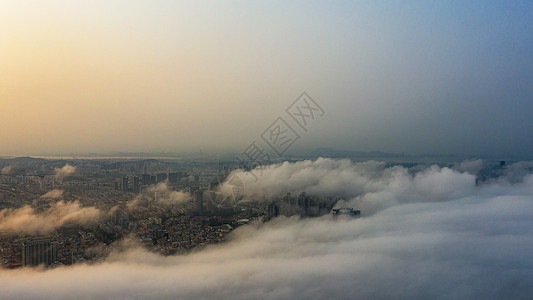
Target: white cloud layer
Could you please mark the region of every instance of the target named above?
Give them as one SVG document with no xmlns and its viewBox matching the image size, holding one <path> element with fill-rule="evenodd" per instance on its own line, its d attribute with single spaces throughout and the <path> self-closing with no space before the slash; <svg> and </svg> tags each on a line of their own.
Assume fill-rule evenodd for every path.
<svg viewBox="0 0 533 300">
<path fill-rule="evenodd" d="M 347 161 L 319 160 L 312 162 L 304 162 L 274 166 L 253 186 L 246 181 L 246 189 L 259 191 L 276 188 L 281 191 L 341 191 L 354 204 L 362 205 L 363 217 L 359 219 L 334 219 L 330 216 L 310 219 L 280 218 L 267 223 L 240 227 L 232 233 L 229 242 L 184 255 L 164 257 L 131 245 L 111 254 L 105 263 L 58 268 L 44 271 L 31 269 L 0 271 L 0 294 L 7 298 L 32 299 L 43 298 L 70 299 L 74 297 L 84 299 L 144 299 L 149 298 L 184 299 L 373 299 L 393 298 L 406 299 L 526 299 L 533 293 L 533 175 L 525 175 L 517 184 L 500 181 L 477 187 L 472 175 L 445 168 L 432 167 L 411 176 L 401 167 L 388 168 L 376 163 L 352 164 Z M 374 213 L 365 213 L 365 207 Z"/>
<path fill-rule="evenodd" d="M 289 192 L 295 194 L 303 192 L 318 196 L 325 197 L 334 195 L 344 200 L 337 205 L 350 205 L 358 208 L 368 215 L 385 208 L 404 203 L 446 201 L 473 193 L 476 188 L 474 175 L 436 166 L 432 166 L 413 175 L 405 167 L 397 166 L 387 168 L 383 162 L 370 161 L 359 163 L 353 163 L 349 160 L 337 160 L 320 158 L 315 161 L 306 160 L 294 163 L 285 163 L 273 165 L 253 171 L 259 177 L 259 181 L 248 172 L 238 170 L 232 174 L 241 180 L 245 196 L 261 199 L 263 195 L 275 196 Z M 232 190 L 233 186 L 227 183 L 222 188 L 223 192 L 228 193 Z M 235 178 L 230 176 L 231 181 Z"/>
<path fill-rule="evenodd" d="M 101 211 L 94 207 L 89 207 L 81 208 L 78 201 L 70 202 L 59 201 L 55 203 L 51 203 L 50 207 L 41 212 L 39 212 L 27 205 L 17 209 L 4 209 L 0 211 L 0 232 L 19 234 L 44 234 L 48 233 L 52 230 L 68 224 L 75 224 L 84 225 L 98 221 L 98 218 L 102 215 Z"/>
</svg>

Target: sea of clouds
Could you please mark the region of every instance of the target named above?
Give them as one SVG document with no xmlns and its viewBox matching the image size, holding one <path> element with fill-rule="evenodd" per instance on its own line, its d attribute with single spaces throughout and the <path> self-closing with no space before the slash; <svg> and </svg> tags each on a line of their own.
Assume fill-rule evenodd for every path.
<svg viewBox="0 0 533 300">
<path fill-rule="evenodd" d="M 475 185 L 480 162 L 470 161 L 451 168 L 432 166 L 414 171 L 400 166 L 389 167 L 377 162 L 353 163 L 348 160 L 319 159 L 314 161 L 278 164 L 265 168 L 257 181 L 243 171 L 234 172 L 243 186 L 245 195 L 304 192 L 319 196 L 334 194 L 343 199 L 337 206 L 349 206 L 362 210 L 360 219 L 324 217 L 306 219 L 281 217 L 266 223 L 255 223 L 234 229 L 226 243 L 210 246 L 185 255 L 163 256 L 143 249 L 132 240 L 119 242 L 104 262 L 92 265 L 78 265 L 48 269 L 23 269 L 0 271 L 0 298 L 37 299 L 47 298 L 62 299 L 142 299 L 151 298 L 184 299 L 377 299 L 389 298 L 406 299 L 526 299 L 533 293 L 533 176 L 527 172 L 530 163 L 521 163 L 508 167 L 502 177 Z"/>
</svg>

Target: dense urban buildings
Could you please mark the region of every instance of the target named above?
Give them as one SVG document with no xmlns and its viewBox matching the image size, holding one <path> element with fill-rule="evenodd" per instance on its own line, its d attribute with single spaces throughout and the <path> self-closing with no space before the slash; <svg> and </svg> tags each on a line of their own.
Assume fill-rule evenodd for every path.
<svg viewBox="0 0 533 300">
<path fill-rule="evenodd" d="M 51 227 L 35 228 L 0 229 L 0 249 L 1 267 L 8 268 L 43 265 L 48 266 L 65 265 L 82 262 L 97 262 L 105 256 L 113 242 L 128 237 L 159 253 L 173 254 L 210 244 L 222 242 L 233 228 L 242 224 L 239 220 L 260 218 L 264 215 L 262 207 L 238 206 L 226 201 L 218 190 L 219 184 L 236 167 L 235 163 L 206 158 L 185 160 L 129 159 L 74 159 L 64 160 L 23 157 L 10 159 L 0 159 L 0 169 L 4 169 L 0 177 L 0 210 L 8 216 L 24 208 L 32 214 L 67 214 L 59 216 L 59 223 Z M 92 212 L 91 218 L 84 220 L 81 212 Z"/>
<path fill-rule="evenodd" d="M 49 228 L 0 230 L 0 254 L 3 268 L 43 265 L 50 266 L 101 261 L 114 243 L 129 236 L 149 249 L 168 255 L 224 241 L 225 237 L 236 227 L 255 219 L 265 221 L 281 216 L 317 217 L 328 214 L 360 217 L 361 211 L 356 208 L 334 206 L 341 198 L 338 194 L 325 197 L 305 193 L 293 194 L 289 193 L 266 197 L 258 195 L 261 201 L 243 201 L 242 183 L 237 183 L 230 196 L 220 193 L 220 185 L 238 165 L 234 161 L 205 158 L 184 160 L 132 159 L 75 159 L 63 160 L 22 157 L 0 160 L 0 167 L 5 170 L 0 176 L 0 208 L 7 216 L 19 209 L 25 209 L 34 214 L 47 214 L 75 212 L 77 217 L 70 219 L 70 215 L 60 215 L 63 221 Z M 480 170 L 477 180 L 478 185 L 501 175 L 506 166 L 505 162 L 498 162 Z M 91 218 L 83 219 L 80 212 L 92 213 Z M 417 169 L 417 163 L 402 163 L 410 168 Z"/>
</svg>

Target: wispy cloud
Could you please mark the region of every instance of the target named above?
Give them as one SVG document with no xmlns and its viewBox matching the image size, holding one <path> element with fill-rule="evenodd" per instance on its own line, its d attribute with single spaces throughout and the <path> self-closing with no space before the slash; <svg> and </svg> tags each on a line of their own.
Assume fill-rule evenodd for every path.
<svg viewBox="0 0 533 300">
<path fill-rule="evenodd" d="M 145 193 L 137 195 L 134 199 L 128 202 L 128 207 L 132 208 L 136 206 L 146 206 L 148 203 L 148 201 L 155 200 L 152 204 L 162 207 L 166 207 L 172 205 L 184 206 L 191 198 L 190 194 L 186 192 L 178 191 L 171 190 L 165 182 L 155 185 L 151 186 L 147 189 Z M 157 199 L 153 199 L 157 196 Z"/>
<path fill-rule="evenodd" d="M 67 176 L 70 175 L 75 172 L 76 168 L 76 167 L 67 164 L 61 168 L 55 168 L 54 171 L 57 177 L 62 178 Z"/>
<path fill-rule="evenodd" d="M 2 168 L 1 173 L 1 174 L 6 175 L 10 173 L 11 172 L 11 168 L 10 166 L 6 166 Z"/>
<path fill-rule="evenodd" d="M 26 206 L 16 209 L 4 209 L 0 211 L 0 231 L 17 234 L 44 234 L 48 233 L 52 230 L 68 224 L 79 224 L 83 225 L 97 222 L 102 214 L 101 211 L 94 207 L 81 208 L 78 201 L 70 202 L 59 201 L 51 204 L 49 208 L 41 212 L 37 211 L 30 206 Z"/>
<path fill-rule="evenodd" d="M 42 195 L 40 198 L 47 199 L 58 199 L 62 198 L 64 191 L 62 190 L 54 189 Z"/>
</svg>

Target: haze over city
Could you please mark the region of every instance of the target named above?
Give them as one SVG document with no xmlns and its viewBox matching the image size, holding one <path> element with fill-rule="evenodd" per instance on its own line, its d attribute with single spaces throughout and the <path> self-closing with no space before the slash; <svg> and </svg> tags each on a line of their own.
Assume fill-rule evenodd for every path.
<svg viewBox="0 0 533 300">
<path fill-rule="evenodd" d="M 528 299 L 533 293 L 533 105 L 533 21 L 533 3 L 525 1 L 432 2 L 428 1 L 30 1 L 0 2 L 0 299 Z"/>
<path fill-rule="evenodd" d="M 531 109 L 533 78 L 531 4 L 527 2 L 471 1 L 467 3 L 411 1 L 405 3 L 344 1 L 270 1 L 266 3 L 208 1 L 197 3 L 182 1 L 98 1 L 89 3 L 57 1 L 19 1 L 0 3 L 0 97 L 1 105 L 0 154 L 44 154 L 130 152 L 238 152 L 261 132 L 304 90 L 322 105 L 328 115 L 292 150 L 306 152 L 318 147 L 331 147 L 346 150 L 374 151 L 415 154 L 438 153 L 528 155 L 533 144 Z"/>
</svg>

